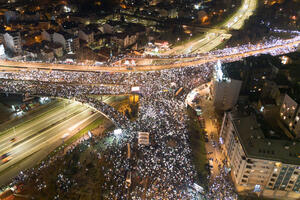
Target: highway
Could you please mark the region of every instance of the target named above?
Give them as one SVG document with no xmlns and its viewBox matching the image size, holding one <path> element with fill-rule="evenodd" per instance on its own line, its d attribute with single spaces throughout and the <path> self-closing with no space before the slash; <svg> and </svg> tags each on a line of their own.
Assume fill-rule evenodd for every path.
<svg viewBox="0 0 300 200">
<path fill-rule="evenodd" d="M 200 58 L 197 56 L 193 57 L 199 60 L 191 62 L 192 58 L 176 58 L 177 63 L 170 63 L 155 65 L 151 63 L 159 63 L 160 58 L 154 59 L 152 61 L 150 64 L 135 66 L 122 65 L 112 66 L 98 66 L 80 65 L 72 64 L 74 65 L 60 64 L 36 62 L 20 62 L 4 60 L 0 60 L 0 70 L 5 71 L 9 70 L 10 71 L 15 72 L 19 70 L 30 69 L 62 70 L 73 71 L 90 71 L 113 72 L 121 72 L 144 71 L 148 71 L 168 69 L 175 68 L 187 67 L 191 66 L 224 59 L 228 59 L 228 57 L 223 58 L 222 56 L 207 59 L 206 57 Z M 224 42 L 224 40 L 228 39 L 232 36 L 228 33 L 232 29 L 240 29 L 248 18 L 252 15 L 255 10 L 257 6 L 257 0 L 243 0 L 241 5 L 235 13 L 220 25 L 219 25 L 199 38 L 192 39 L 192 40 L 174 48 L 169 51 L 165 51 L 163 55 L 177 55 L 195 53 L 206 53 L 210 51 Z M 248 54 L 234 54 L 231 56 L 239 56 L 244 57 L 252 55 L 250 51 Z M 265 49 L 264 50 L 262 46 L 261 52 L 263 53 Z M 174 60 L 174 58 L 169 58 L 170 60 Z"/>
<path fill-rule="evenodd" d="M 268 45 L 258 44 L 256 48 L 249 47 L 244 50 L 239 49 L 239 47 L 230 50 L 230 53 L 219 54 L 211 53 L 207 53 L 224 42 L 224 41 L 232 36 L 228 33 L 232 29 L 240 29 L 248 18 L 253 14 L 257 6 L 257 0 L 243 0 L 242 4 L 235 14 L 226 21 L 217 27 L 218 28 L 208 32 L 201 38 L 196 39 L 182 45 L 174 48 L 169 51 L 165 52 L 166 55 L 162 55 L 164 62 L 162 63 L 162 58 L 149 58 L 141 56 L 140 58 L 135 58 L 141 63 L 147 63 L 143 65 L 126 65 L 122 64 L 94 66 L 89 65 L 69 64 L 44 63 L 42 62 L 25 62 L 5 60 L 0 60 L 0 71 L 16 73 L 21 70 L 52 70 L 73 71 L 96 72 L 118 72 L 125 73 L 164 70 L 167 69 L 181 68 L 195 66 L 212 62 L 216 62 L 219 60 L 223 62 L 235 61 L 245 57 L 268 53 L 282 49 L 293 48 L 299 45 L 300 41 L 299 37 L 292 38 L 287 40 L 283 40 L 279 43 L 275 42 L 274 45 Z M 191 56 L 181 58 L 182 53 L 186 55 L 190 54 Z M 194 53 L 200 53 L 205 55 L 200 55 Z M 165 58 L 168 54 L 169 58 Z M 160 63 L 158 64 L 152 64 L 154 63 Z M 174 52 L 176 53 L 174 57 Z"/>
<path fill-rule="evenodd" d="M 135 72 L 152 71 L 168 69 L 181 68 L 195 66 L 212 62 L 216 62 L 219 60 L 222 62 L 226 62 L 228 60 L 235 60 L 247 57 L 271 52 L 280 49 L 284 49 L 296 47 L 300 44 L 300 39 L 298 36 L 296 39 L 286 40 L 286 43 L 281 44 L 277 44 L 273 46 L 269 46 L 259 45 L 259 48 L 255 49 L 248 49 L 241 53 L 239 50 L 233 50 L 229 54 L 225 55 L 214 55 L 202 57 L 195 57 L 195 60 L 192 61 L 190 60 L 186 62 L 178 62 L 170 64 L 151 65 L 131 66 L 116 66 L 91 66 L 58 64 L 42 63 L 38 63 L 22 62 L 12 61 L 0 60 L 0 71 L 4 71 L 17 72 L 21 70 L 56 70 L 69 71 L 102 72 L 121 72 L 128 73 Z M 177 59 L 180 61 L 180 58 Z"/>
<path fill-rule="evenodd" d="M 8 183 L 11 177 L 13 177 L 22 170 L 32 167 L 44 158 L 57 147 L 63 143 L 63 141 L 67 139 L 76 133 L 82 128 L 89 124 L 98 118 L 102 116 L 99 112 L 92 112 L 92 109 L 77 102 L 65 100 L 59 102 L 55 108 L 51 109 L 46 112 L 39 115 L 30 120 L 19 125 L 14 128 L 8 130 L 0 133 L 0 156 L 6 153 L 10 153 L 11 160 L 5 163 L 0 165 L 0 185 Z"/>
<path fill-rule="evenodd" d="M 231 37 L 230 30 L 237 30 L 241 28 L 245 22 L 254 12 L 257 6 L 257 0 L 243 0 L 241 5 L 235 13 L 229 19 L 225 21 L 220 25 L 216 27 L 212 28 L 212 30 L 208 31 L 202 36 L 198 38 L 193 39 L 185 44 L 178 46 L 170 50 L 163 53 L 163 55 L 176 55 L 180 54 L 199 53 L 205 53 L 210 51 L 218 46 Z"/>
<path fill-rule="evenodd" d="M 91 112 L 92 108 L 87 107 L 80 103 L 72 101 L 68 103 L 62 103 L 52 110 L 29 121 L 15 128 L 0 133 L 0 155 L 8 153 L 11 158 L 8 162 L 0 164 L 0 185 L 8 183 L 11 177 L 13 177 L 22 170 L 32 167 L 44 158 L 57 147 L 64 143 L 63 141 L 75 134 L 81 128 L 87 125 L 98 118 L 102 116 L 99 112 Z M 167 69 L 180 68 L 200 65 L 206 63 L 240 58 L 263 53 L 282 48 L 292 47 L 300 43 L 300 40 L 292 41 L 287 44 L 268 47 L 262 46 L 258 49 L 250 50 L 246 52 L 234 52 L 228 55 L 219 55 L 199 57 L 195 55 L 195 60 L 189 59 L 182 63 L 178 57 L 178 63 L 154 65 L 130 66 L 121 66 L 117 67 L 111 66 L 97 66 L 75 65 L 44 63 L 19 62 L 3 60 L 0 60 L 0 70 L 5 71 L 17 72 L 21 70 L 58 70 L 69 71 L 120 72 L 149 71 Z M 203 52 L 207 52 L 214 48 L 230 37 L 226 30 L 240 28 L 244 22 L 252 13 L 255 8 L 256 0 L 243 0 L 243 4 L 237 13 L 224 24 L 225 27 L 219 33 L 211 32 L 207 33 L 203 40 L 194 41 L 189 45 L 174 50 L 167 54 L 182 54 Z M 113 97 L 110 97 L 104 101 L 108 102 Z"/>
</svg>

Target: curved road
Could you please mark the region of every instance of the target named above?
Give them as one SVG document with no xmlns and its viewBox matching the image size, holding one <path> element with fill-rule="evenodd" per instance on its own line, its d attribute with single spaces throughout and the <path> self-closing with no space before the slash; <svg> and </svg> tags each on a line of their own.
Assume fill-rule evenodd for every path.
<svg viewBox="0 0 300 200">
<path fill-rule="evenodd" d="M 230 38 L 229 30 L 234 29 L 240 29 L 243 25 L 246 19 L 247 19 L 252 15 L 255 10 L 257 6 L 257 0 L 242 0 L 242 3 L 238 10 L 227 20 L 220 25 L 216 27 L 199 38 L 192 39 L 192 40 L 182 45 L 176 47 L 164 53 L 166 55 L 173 55 L 195 53 L 205 53 L 210 51 L 216 47 L 224 42 L 224 40 Z M 182 58 L 177 59 L 181 62 L 173 64 L 149 65 L 135 66 L 131 66 L 129 69 L 128 66 L 99 66 L 77 65 L 56 64 L 48 63 L 40 63 L 20 62 L 0 60 L 0 70 L 18 71 L 20 66 L 21 69 L 36 69 L 59 70 L 86 71 L 118 72 L 146 71 L 160 70 L 165 69 L 186 67 L 194 65 L 202 64 L 208 62 L 215 61 L 219 59 L 227 59 L 222 57 L 213 59 L 206 59 L 205 57 L 201 59 L 196 61 L 189 61 L 193 58 Z M 199 59 L 197 56 L 193 59 Z M 182 62 L 183 60 L 187 60 L 187 62 Z M 159 61 L 160 57 L 155 60 Z M 217 33 L 215 29 L 218 29 Z M 170 60 L 174 60 L 171 57 Z M 7 69 L 8 66 L 11 69 Z M 241 55 L 235 55 L 238 56 L 243 56 Z"/>
<path fill-rule="evenodd" d="M 0 133 L 0 155 L 8 153 L 10 160 L 5 163 L 0 163 L 0 186 L 10 182 L 10 179 L 15 176 L 22 170 L 32 167 L 43 159 L 52 151 L 66 140 L 75 134 L 80 130 L 97 119 L 104 116 L 99 112 L 92 112 L 93 109 L 88 106 L 85 106 L 81 103 L 68 100 L 63 100 L 55 104 L 57 105 L 46 112 L 43 112 L 31 119 L 15 127 Z M 105 103 L 111 103 L 112 99 L 109 97 L 103 100 Z M 11 140 L 15 137 L 15 141 Z"/>
<path fill-rule="evenodd" d="M 71 65 L 61 64 L 39 63 L 20 62 L 0 60 L 0 71 L 10 71 L 15 72 L 26 69 L 29 70 L 52 70 L 75 71 L 82 71 L 105 72 L 133 72 L 154 71 L 158 70 L 178 68 L 189 67 L 203 64 L 211 62 L 216 62 L 219 60 L 224 62 L 227 60 L 233 60 L 237 59 L 270 52 L 279 49 L 283 49 L 297 47 L 300 43 L 300 38 L 297 38 L 297 40 L 287 40 L 287 43 L 285 44 L 276 45 L 271 47 L 265 47 L 261 45 L 260 49 L 252 50 L 245 52 L 232 53 L 228 55 L 220 56 L 213 56 L 205 58 L 198 58 L 197 60 L 163 65 L 150 65 L 134 66 L 130 66 L 130 68 L 127 66 L 114 67 L 110 66 L 93 66 Z"/>
</svg>

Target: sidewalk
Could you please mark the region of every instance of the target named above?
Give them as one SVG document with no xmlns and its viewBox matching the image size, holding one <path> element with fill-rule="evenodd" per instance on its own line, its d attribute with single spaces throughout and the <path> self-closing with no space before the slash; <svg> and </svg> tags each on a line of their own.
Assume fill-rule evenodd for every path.
<svg viewBox="0 0 300 200">
<path fill-rule="evenodd" d="M 207 160 L 208 158 L 210 164 L 212 164 L 211 172 L 212 172 L 211 176 L 214 177 L 220 175 L 220 171 L 219 169 L 223 166 L 222 161 L 224 158 L 220 148 L 219 141 L 217 122 L 216 114 L 215 113 L 213 103 L 210 99 L 209 101 L 209 94 L 210 90 L 208 89 L 209 87 L 203 89 L 198 91 L 201 97 L 200 100 L 200 106 L 202 109 L 202 113 L 201 117 L 204 119 L 205 123 L 205 129 L 207 136 L 208 140 L 205 144 L 206 151 L 208 152 L 207 156 Z"/>
</svg>

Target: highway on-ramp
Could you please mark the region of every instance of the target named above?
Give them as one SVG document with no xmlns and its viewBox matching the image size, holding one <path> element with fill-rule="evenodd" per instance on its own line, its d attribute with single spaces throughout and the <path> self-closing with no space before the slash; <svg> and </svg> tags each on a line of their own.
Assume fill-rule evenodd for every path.
<svg viewBox="0 0 300 200">
<path fill-rule="evenodd" d="M 220 25 L 214 27 L 211 31 L 207 31 L 203 36 L 193 39 L 192 40 L 163 53 L 163 55 L 176 55 L 180 54 L 199 53 L 205 53 L 210 51 L 218 46 L 231 37 L 230 30 L 236 30 L 241 29 L 247 19 L 253 14 L 257 6 L 257 0 L 242 0 L 241 5 L 235 13 Z"/>
<path fill-rule="evenodd" d="M 257 6 L 257 0 L 242 0 L 241 5 L 235 13 L 220 25 L 207 32 L 203 36 L 193 39 L 192 40 L 163 53 L 163 55 L 177 55 L 195 53 L 205 53 L 210 51 L 221 44 L 227 39 L 231 37 L 229 33 L 231 29 L 240 29 L 248 18 L 253 14 Z M 39 62 L 29 62 L 23 61 L 23 62 L 4 60 L 0 60 L 0 70 L 5 71 L 9 70 L 11 71 L 15 71 L 27 69 L 41 69 L 54 70 L 91 71 L 122 72 L 143 71 L 147 71 L 158 70 L 182 67 L 190 66 L 194 64 L 201 64 L 209 61 L 210 60 L 201 59 L 204 61 L 192 62 L 188 60 L 187 62 L 182 61 L 186 59 L 177 58 L 179 63 L 172 64 L 156 65 L 152 64 L 139 66 L 131 66 L 129 67 L 125 65 L 119 66 L 94 66 L 74 64 L 70 65 L 64 64 L 47 63 Z M 174 60 L 171 57 L 170 60 Z"/>
</svg>

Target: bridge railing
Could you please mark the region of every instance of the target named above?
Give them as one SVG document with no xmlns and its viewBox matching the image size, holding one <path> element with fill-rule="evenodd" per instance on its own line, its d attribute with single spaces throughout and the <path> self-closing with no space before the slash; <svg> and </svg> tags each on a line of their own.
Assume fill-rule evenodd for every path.
<svg viewBox="0 0 300 200">
<path fill-rule="evenodd" d="M 39 84 L 34 85 L 26 81 L 11 81 L 5 81 L 0 81 L 0 93 L 13 93 L 34 95 L 41 96 L 56 97 L 68 99 L 74 99 L 74 100 L 88 105 L 94 108 L 100 112 L 105 116 L 111 120 L 116 126 L 121 128 L 123 127 L 125 128 L 129 126 L 131 122 L 127 117 L 123 115 L 111 106 L 90 96 L 89 90 L 85 87 L 71 87 L 54 84 L 48 84 L 46 88 L 45 85 L 37 85 Z"/>
</svg>

